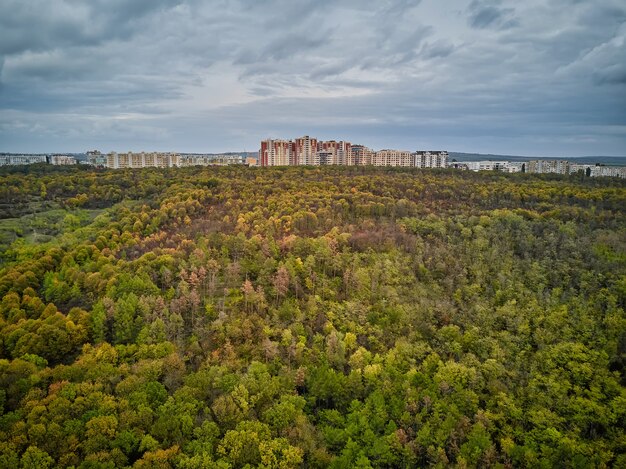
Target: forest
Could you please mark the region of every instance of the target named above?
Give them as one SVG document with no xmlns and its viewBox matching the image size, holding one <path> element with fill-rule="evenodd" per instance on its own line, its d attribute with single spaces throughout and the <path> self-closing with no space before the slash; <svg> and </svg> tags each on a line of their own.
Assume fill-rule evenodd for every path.
<svg viewBox="0 0 626 469">
<path fill-rule="evenodd" d="M 0 468 L 214 468 L 626 467 L 626 181 L 612 178 L 360 167 L 226 167 L 119 170 L 34 165 L 0 170 Z"/>
</svg>

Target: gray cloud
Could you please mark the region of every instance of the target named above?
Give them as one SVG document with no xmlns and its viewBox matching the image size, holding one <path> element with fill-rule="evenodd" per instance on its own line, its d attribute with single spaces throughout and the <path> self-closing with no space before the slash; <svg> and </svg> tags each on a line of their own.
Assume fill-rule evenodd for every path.
<svg viewBox="0 0 626 469">
<path fill-rule="evenodd" d="M 626 66 L 622 65 L 613 65 L 604 70 L 596 71 L 593 76 L 595 83 L 599 85 L 609 84 L 610 85 L 626 85 Z"/>
<path fill-rule="evenodd" d="M 74 45 L 93 45 L 108 41 L 114 38 L 127 38 L 133 35 L 137 28 L 142 26 L 142 19 L 157 11 L 176 5 L 176 0 L 137 0 L 130 2 L 119 0 L 104 1 L 96 0 L 88 2 L 33 0 L 26 2 L 18 0 L 8 0 L 0 3 L 0 25 L 3 39 L 0 43 L 0 54 L 13 54 L 25 51 L 39 51 Z"/>
<path fill-rule="evenodd" d="M 440 147 L 455 150 L 535 154 L 626 153 L 625 35 L 626 8 L 620 0 L 572 1 L 455 0 L 442 5 L 434 0 L 386 0 L 375 3 L 352 0 L 276 0 L 254 1 L 144 0 L 136 1 L 8 0 L 0 4 L 0 151 L 78 151 L 97 146 L 102 150 L 155 149 L 190 151 L 253 150 L 264 136 L 292 137 L 303 132 L 325 138 L 346 138 L 376 147 Z"/>
<path fill-rule="evenodd" d="M 507 8 L 500 6 L 502 2 L 498 0 L 473 0 L 468 7 L 469 13 L 469 23 L 471 27 L 481 29 L 491 27 L 499 27 L 505 29 L 516 26 L 520 23 L 514 16 L 515 8 Z"/>
</svg>

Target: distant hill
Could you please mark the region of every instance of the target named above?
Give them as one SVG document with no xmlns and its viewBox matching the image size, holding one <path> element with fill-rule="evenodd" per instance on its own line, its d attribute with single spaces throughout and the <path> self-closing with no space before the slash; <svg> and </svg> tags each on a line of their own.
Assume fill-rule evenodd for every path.
<svg viewBox="0 0 626 469">
<path fill-rule="evenodd" d="M 455 160 L 460 162 L 467 161 L 499 160 L 510 161 L 527 161 L 540 159 L 545 160 L 566 160 L 582 164 L 602 164 L 610 166 L 626 166 L 626 156 L 615 157 L 613 156 L 594 156 L 572 157 L 533 157 L 505 155 L 470 153 L 454 152 L 449 152 L 449 157 L 450 161 Z"/>
</svg>

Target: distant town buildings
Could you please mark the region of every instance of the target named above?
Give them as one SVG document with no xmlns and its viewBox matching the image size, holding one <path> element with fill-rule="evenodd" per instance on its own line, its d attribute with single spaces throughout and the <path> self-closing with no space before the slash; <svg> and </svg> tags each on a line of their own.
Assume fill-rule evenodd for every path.
<svg viewBox="0 0 626 469">
<path fill-rule="evenodd" d="M 56 154 L 50 156 L 50 164 L 55 165 L 73 165 L 77 164 L 77 160 L 74 157 L 65 155 L 56 155 Z"/>
<path fill-rule="evenodd" d="M 361 145 L 353 145 L 351 148 L 351 156 L 348 162 L 348 165 L 353 165 L 360 166 L 371 165 L 373 158 L 375 152 L 369 148 L 365 146 Z"/>
<path fill-rule="evenodd" d="M 134 152 L 122 153 L 111 152 L 107 154 L 106 167 L 112 169 L 135 168 L 155 167 L 166 168 L 180 166 L 180 158 L 178 154 L 174 153 L 165 153 L 147 152 L 133 153 Z"/>
<path fill-rule="evenodd" d="M 243 165 L 250 164 L 249 158 L 236 154 L 218 154 L 214 155 L 196 154 L 181 154 L 180 157 L 179 166 L 183 167 L 192 166 L 212 166 Z M 252 159 L 255 163 L 256 160 Z"/>
<path fill-rule="evenodd" d="M 47 163 L 47 155 L 43 154 L 6 154 L 4 155 L 0 155 L 0 166 L 15 165 L 27 165 L 39 163 Z"/>
<path fill-rule="evenodd" d="M 91 150 L 86 152 L 87 159 L 87 163 L 98 168 L 103 168 L 107 166 L 107 160 L 108 162 L 107 156 L 102 154 L 99 150 Z"/>
<path fill-rule="evenodd" d="M 626 178 L 626 167 L 622 166 L 603 166 L 598 165 L 590 167 L 590 177 L 615 177 Z"/>
<path fill-rule="evenodd" d="M 106 155 L 105 167 L 114 169 L 154 167 L 163 168 L 180 167 L 205 166 L 249 165 L 257 161 L 238 154 L 189 154 L 167 153 L 157 152 L 121 153 L 112 152 Z M 98 159 L 101 157 L 94 154 L 93 159 Z"/>
<path fill-rule="evenodd" d="M 410 151 L 390 149 L 373 150 L 363 145 L 342 141 L 329 140 L 325 141 L 308 136 L 304 136 L 292 140 L 272 139 L 263 140 L 258 154 L 258 159 L 235 153 L 211 154 L 160 152 L 134 152 L 120 153 L 112 152 L 104 154 L 97 150 L 89 150 L 82 156 L 78 154 L 26 154 L 0 153 L 0 166 L 27 165 L 41 163 L 56 165 L 66 165 L 85 164 L 100 168 L 118 169 L 155 167 L 160 168 L 239 165 L 252 166 L 293 166 L 298 165 L 321 166 L 331 165 L 430 168 L 447 168 L 474 171 L 496 171 L 509 173 L 560 174 L 571 174 L 580 173 L 588 177 L 613 177 L 626 178 L 626 166 L 608 166 L 601 164 L 583 164 L 561 159 L 554 159 L 515 161 L 500 160 L 462 161 L 448 161 L 450 155 L 445 151 Z"/>
<path fill-rule="evenodd" d="M 534 160 L 528 162 L 526 168 L 526 172 L 531 173 L 545 174 L 549 173 L 564 174 L 570 174 L 570 163 L 565 160 Z"/>
<path fill-rule="evenodd" d="M 437 151 L 433 152 L 429 151 L 419 151 L 414 154 L 415 160 L 415 167 L 422 168 L 446 168 L 448 163 L 448 153 L 444 151 Z"/>
<path fill-rule="evenodd" d="M 520 172 L 539 174 L 572 174 L 582 171 L 586 176 L 595 177 L 615 177 L 626 178 L 626 167 L 622 166 L 606 166 L 598 164 L 595 165 L 574 163 L 566 160 L 533 160 L 529 161 L 518 162 L 504 161 L 476 161 L 454 162 L 448 165 L 457 169 L 465 169 L 475 171 L 497 171 L 513 173 Z"/>
<path fill-rule="evenodd" d="M 523 164 L 518 162 L 502 161 L 490 161 L 486 160 L 484 161 L 471 161 L 460 163 L 466 165 L 467 169 L 474 171 L 498 171 L 511 173 L 524 171 Z"/>
<path fill-rule="evenodd" d="M 413 152 L 400 150 L 386 149 L 374 151 L 362 145 L 355 145 L 345 141 L 320 141 L 307 135 L 293 140 L 281 140 L 269 139 L 261 141 L 258 160 L 261 166 L 309 165 L 313 166 L 334 165 L 360 166 L 365 165 L 401 167 L 442 168 L 447 167 L 448 153 L 444 151 L 423 151 Z"/>
<path fill-rule="evenodd" d="M 385 149 L 376 152 L 373 154 L 372 163 L 375 166 L 388 166 L 415 167 L 415 157 L 411 152 L 407 151 Z"/>
</svg>

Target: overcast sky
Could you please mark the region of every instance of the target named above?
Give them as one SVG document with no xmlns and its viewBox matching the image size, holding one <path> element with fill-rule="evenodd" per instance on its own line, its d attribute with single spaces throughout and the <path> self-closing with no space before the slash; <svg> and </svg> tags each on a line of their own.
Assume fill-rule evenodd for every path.
<svg viewBox="0 0 626 469">
<path fill-rule="evenodd" d="M 626 155 L 626 2 L 622 0 L 400 0 L 396 1 L 268 0 L 211 1 L 135 0 L 1 0 L 0 5 L 0 151 L 56 151 L 79 152 L 94 148 L 104 151 L 159 150 L 207 152 L 257 150 L 261 138 L 292 138 L 306 134 L 323 139 L 344 139 L 375 148 L 426 149 L 539 156 Z"/>
</svg>

